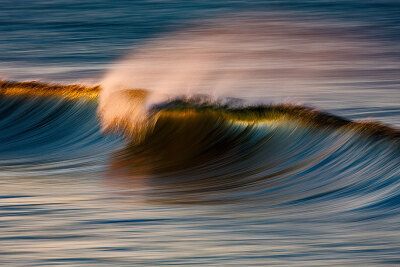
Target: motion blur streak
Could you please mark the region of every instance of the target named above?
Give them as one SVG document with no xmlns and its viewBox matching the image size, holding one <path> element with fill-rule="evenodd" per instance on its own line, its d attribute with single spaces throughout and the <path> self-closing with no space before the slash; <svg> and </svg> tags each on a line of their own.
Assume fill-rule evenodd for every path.
<svg viewBox="0 0 400 267">
<path fill-rule="evenodd" d="M 293 1 L 254 1 L 245 4 L 240 1 L 70 1 L 0 2 L 0 185 L 0 266 L 68 265 L 123 266 L 199 265 L 208 266 L 369 266 L 400 264 L 400 50 L 400 5 L 394 1 L 307 1 L 300 4 Z"/>
</svg>

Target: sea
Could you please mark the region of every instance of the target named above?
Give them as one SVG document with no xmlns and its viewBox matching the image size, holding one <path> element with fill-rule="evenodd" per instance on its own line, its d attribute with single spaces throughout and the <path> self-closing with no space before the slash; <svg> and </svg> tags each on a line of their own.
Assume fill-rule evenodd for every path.
<svg viewBox="0 0 400 267">
<path fill-rule="evenodd" d="M 313 0 L 295 1 L 273 0 L 170 1 L 134 0 L 0 0 L 0 266 L 400 266 L 400 2 L 392 0 Z"/>
</svg>

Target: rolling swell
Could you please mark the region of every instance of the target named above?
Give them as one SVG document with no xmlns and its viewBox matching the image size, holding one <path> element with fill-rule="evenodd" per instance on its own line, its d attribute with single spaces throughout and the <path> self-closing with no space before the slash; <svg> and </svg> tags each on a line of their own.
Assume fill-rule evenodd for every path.
<svg viewBox="0 0 400 267">
<path fill-rule="evenodd" d="M 131 122 L 125 112 L 118 122 L 116 113 L 108 125 L 108 130 L 122 131 L 126 141 L 122 150 L 118 138 L 112 138 L 101 133 L 101 110 L 96 104 L 98 87 L 62 86 L 32 82 L 26 83 L 13 83 L 3 82 L 0 115 L 0 160 L 3 176 L 39 176 L 81 173 L 87 175 L 99 175 L 105 171 L 107 179 L 111 184 L 129 189 L 133 195 L 152 201 L 172 203 L 214 203 L 244 201 L 261 201 L 270 205 L 299 205 L 331 202 L 356 203 L 351 205 L 335 206 L 338 211 L 384 208 L 396 213 L 395 203 L 399 196 L 398 191 L 400 171 L 398 142 L 399 130 L 373 122 L 355 122 L 311 109 L 303 106 L 287 105 L 241 106 L 217 103 L 201 98 L 177 99 L 153 105 L 139 122 L 147 121 L 145 128 L 123 127 Z M 126 104 L 139 105 L 147 93 L 142 91 L 130 91 Z M 25 91 L 21 92 L 16 89 L 23 87 Z M 139 131 L 132 135 L 132 129 Z"/>
</svg>

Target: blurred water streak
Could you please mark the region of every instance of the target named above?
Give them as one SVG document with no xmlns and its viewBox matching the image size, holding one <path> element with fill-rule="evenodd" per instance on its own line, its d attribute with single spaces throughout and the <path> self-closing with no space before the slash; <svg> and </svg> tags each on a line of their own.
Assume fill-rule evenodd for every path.
<svg viewBox="0 0 400 267">
<path fill-rule="evenodd" d="M 135 265 L 245 265 L 342 266 L 357 265 L 368 266 L 400 264 L 400 166 L 398 145 L 387 139 L 342 129 L 306 126 L 295 121 L 277 120 L 259 124 L 231 123 L 210 116 L 187 122 L 181 117 L 161 120 L 152 136 L 141 146 L 129 146 L 118 136 L 101 134 L 95 100 L 24 97 L 8 97 L 1 95 L 0 104 L 0 264 L 5 266 L 68 265 L 130 266 Z M 221 96 L 239 97 L 253 103 L 303 103 L 351 119 L 369 119 L 400 127 L 400 4 L 396 1 L 251 1 L 67 1 L 48 1 L 0 1 L 0 74 L 3 79 L 27 80 L 38 79 L 55 82 L 107 83 L 109 77 L 123 85 L 161 91 L 174 95 L 221 92 Z M 224 59 L 214 58 L 217 53 L 225 55 Z M 129 77 L 132 70 L 139 76 Z"/>
</svg>

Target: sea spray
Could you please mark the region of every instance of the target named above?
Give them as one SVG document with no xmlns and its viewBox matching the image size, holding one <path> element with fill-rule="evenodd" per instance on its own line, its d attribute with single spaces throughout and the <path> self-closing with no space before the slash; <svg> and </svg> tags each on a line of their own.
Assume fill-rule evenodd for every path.
<svg viewBox="0 0 400 267">
<path fill-rule="evenodd" d="M 137 48 L 114 64 L 104 76 L 101 82 L 102 89 L 99 101 L 99 114 L 104 129 L 110 129 L 110 124 L 121 125 L 128 121 L 138 129 L 140 122 L 146 121 L 149 109 L 160 102 L 165 102 L 172 98 L 191 98 L 199 94 L 207 95 L 214 99 L 232 97 L 243 99 L 249 104 L 294 103 L 302 102 L 297 99 L 297 95 L 315 95 L 336 80 L 338 73 L 350 73 L 361 64 L 367 69 L 377 66 L 370 56 L 377 52 L 377 48 L 370 42 L 361 42 L 364 36 L 348 31 L 344 25 L 314 23 L 310 21 L 298 22 L 295 17 L 290 18 L 284 14 L 276 14 L 265 18 L 265 14 L 246 13 L 235 16 L 199 22 L 193 26 L 159 36 Z M 137 101 L 131 99 L 137 94 L 116 93 L 127 90 L 134 90 L 138 88 L 149 90 L 144 100 L 141 95 Z M 339 82 L 353 82 L 358 80 L 362 74 L 353 76 L 346 74 Z M 132 108 L 128 102 L 133 102 Z M 122 99 L 127 96 L 130 100 Z"/>
</svg>

